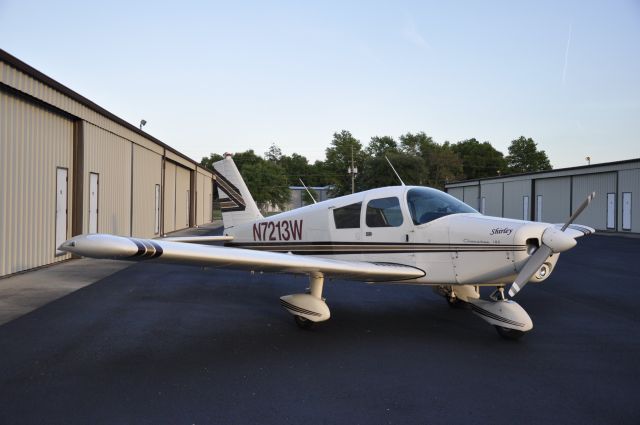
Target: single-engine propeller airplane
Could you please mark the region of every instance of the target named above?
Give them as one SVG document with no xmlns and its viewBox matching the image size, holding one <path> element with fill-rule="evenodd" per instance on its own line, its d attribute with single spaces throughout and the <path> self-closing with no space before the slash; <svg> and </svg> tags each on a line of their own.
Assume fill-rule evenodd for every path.
<svg viewBox="0 0 640 425">
<path fill-rule="evenodd" d="M 563 225 L 485 216 L 448 194 L 432 188 L 402 185 L 375 189 L 327 200 L 268 217 L 262 216 L 230 155 L 226 155 L 224 159 L 214 164 L 224 226 L 224 236 L 180 237 L 144 239 L 103 234 L 83 234 L 64 242 L 58 249 L 86 257 L 139 261 L 145 260 L 270 272 L 280 272 L 309 275 L 310 285 L 306 292 L 281 297 L 281 305 L 293 315 L 297 324 L 302 328 L 330 319 L 330 311 L 322 295 L 325 277 L 372 282 L 385 282 L 430 285 L 452 305 L 461 302 L 467 303 L 475 314 L 495 327 L 502 337 L 515 340 L 533 328 L 532 320 L 523 308 L 505 295 L 505 288 L 509 285 L 508 296 L 513 298 L 529 282 L 542 282 L 551 274 L 561 253 L 575 246 L 577 238 L 595 232 L 591 227 L 571 224 L 594 197 L 592 192 Z M 488 299 L 480 299 L 480 286 L 496 287 Z M 224 241 L 224 246 L 203 244 L 211 241 Z"/>
</svg>

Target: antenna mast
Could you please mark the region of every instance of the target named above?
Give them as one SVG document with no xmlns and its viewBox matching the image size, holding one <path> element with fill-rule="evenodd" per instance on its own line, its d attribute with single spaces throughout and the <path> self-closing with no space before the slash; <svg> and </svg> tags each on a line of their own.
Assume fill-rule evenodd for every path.
<svg viewBox="0 0 640 425">
<path fill-rule="evenodd" d="M 301 178 L 299 178 L 300 183 L 302 184 L 304 188 L 307 192 L 311 199 L 313 200 L 314 204 L 318 202 L 316 200 L 313 196 Z"/>
<path fill-rule="evenodd" d="M 401 178 L 395 169 L 391 162 L 385 154 L 385 158 L 393 171 L 400 182 L 402 186 L 406 186 L 405 185 Z"/>
</svg>

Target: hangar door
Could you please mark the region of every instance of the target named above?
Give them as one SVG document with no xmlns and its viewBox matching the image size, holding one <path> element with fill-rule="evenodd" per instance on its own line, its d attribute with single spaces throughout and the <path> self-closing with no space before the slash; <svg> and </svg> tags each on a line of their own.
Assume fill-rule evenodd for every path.
<svg viewBox="0 0 640 425">
<path fill-rule="evenodd" d="M 599 230 L 603 230 L 607 229 L 607 222 L 608 214 L 607 210 L 609 194 L 616 194 L 617 190 L 617 173 L 611 172 L 573 177 L 573 185 L 572 208 L 575 210 L 591 192 L 596 192 L 596 195 L 589 207 L 585 209 L 576 221 L 578 224 L 582 224 L 593 227 Z"/>
<path fill-rule="evenodd" d="M 570 217 L 571 213 L 570 197 L 571 191 L 571 177 L 560 177 L 558 178 L 540 179 L 535 181 L 535 201 L 536 203 L 534 220 L 550 223 L 563 223 Z"/>
<path fill-rule="evenodd" d="M 191 204 L 190 199 L 191 170 L 174 163 L 166 161 L 165 165 L 164 212 L 164 232 L 166 233 L 186 228 L 190 225 L 189 221 L 190 209 Z"/>
<path fill-rule="evenodd" d="M 72 121 L 22 99 L 0 91 L 0 174 L 0 251 L 0 277 L 69 258 L 69 254 L 60 255 L 56 248 L 68 236 L 72 220 L 73 191 L 70 184 L 73 180 L 73 149 L 74 125 Z"/>
</svg>

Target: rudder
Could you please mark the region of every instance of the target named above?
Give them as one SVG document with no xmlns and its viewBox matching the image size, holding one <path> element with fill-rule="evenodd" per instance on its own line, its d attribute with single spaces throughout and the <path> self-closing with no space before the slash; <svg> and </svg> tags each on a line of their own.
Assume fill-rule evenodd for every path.
<svg viewBox="0 0 640 425">
<path fill-rule="evenodd" d="M 227 228 L 249 222 L 253 222 L 263 217 L 258 208 L 235 164 L 230 154 L 225 154 L 225 158 L 213 164 L 216 177 L 216 182 L 222 215 L 224 227 Z"/>
</svg>

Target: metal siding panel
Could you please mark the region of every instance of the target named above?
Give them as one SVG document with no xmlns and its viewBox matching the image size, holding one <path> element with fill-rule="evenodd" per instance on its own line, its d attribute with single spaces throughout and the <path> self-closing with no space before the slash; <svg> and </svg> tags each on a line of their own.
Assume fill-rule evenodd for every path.
<svg viewBox="0 0 640 425">
<path fill-rule="evenodd" d="M 98 206 L 98 232 L 120 235 L 130 235 L 131 225 L 131 142 L 94 125 L 87 123 L 84 127 L 84 187 L 87 195 L 84 199 L 84 212 L 89 210 L 88 201 L 89 173 L 99 173 Z M 85 213 L 83 231 L 88 232 L 88 214 Z"/>
<path fill-rule="evenodd" d="M 206 222 L 212 222 L 212 214 L 213 192 L 213 181 L 211 177 L 206 179 L 206 192 L 207 196 L 206 197 L 205 218 Z"/>
<path fill-rule="evenodd" d="M 459 188 L 449 188 L 448 191 L 449 194 L 462 201 L 463 201 L 464 196 L 464 192 L 462 187 L 457 187 Z M 293 205 L 298 205 L 297 203 Z"/>
<path fill-rule="evenodd" d="M 176 188 L 175 203 L 176 201 L 175 225 L 177 230 L 189 227 L 188 222 L 189 218 L 187 214 L 187 193 L 190 189 L 190 170 L 184 168 L 180 166 L 177 166 L 176 173 Z"/>
<path fill-rule="evenodd" d="M 2 211 L 0 222 L 0 276 L 9 274 L 68 259 L 69 255 L 55 256 L 55 211 L 56 171 L 57 167 L 68 168 L 68 180 L 72 182 L 73 135 L 73 122 L 0 91 L 0 200 Z M 68 185 L 67 194 L 67 210 L 71 212 L 72 193 Z M 67 235 L 70 235 L 71 221 L 71 214 L 67 213 Z"/>
<path fill-rule="evenodd" d="M 531 179 L 527 180 L 523 180 L 507 182 L 504 183 L 504 218 L 523 219 L 523 196 L 529 196 L 529 201 L 531 204 Z M 527 217 L 528 220 L 531 217 Z"/>
<path fill-rule="evenodd" d="M 502 213 L 502 183 L 492 183 L 488 184 L 481 184 L 481 193 L 480 198 L 485 197 L 485 215 L 499 217 L 501 217 Z"/>
<path fill-rule="evenodd" d="M 197 179 L 196 185 L 197 191 L 197 195 L 196 199 L 197 203 L 196 220 L 196 224 L 199 225 L 204 224 L 204 216 L 205 194 L 205 176 L 199 173 L 196 173 Z"/>
<path fill-rule="evenodd" d="M 479 209 L 478 201 L 479 197 L 479 188 L 478 184 L 473 186 L 468 186 L 463 188 L 463 198 L 465 203 L 473 208 L 477 210 Z"/>
<path fill-rule="evenodd" d="M 571 216 L 571 207 L 570 203 L 571 195 L 571 177 L 557 177 L 559 178 L 539 179 L 535 180 L 535 187 L 536 201 L 538 196 L 542 196 L 542 218 L 536 217 L 536 221 L 541 221 L 551 223 L 563 223 Z"/>
<path fill-rule="evenodd" d="M 590 205 L 580 216 L 576 221 L 576 223 L 593 227 L 599 230 L 606 230 L 606 223 L 607 193 L 616 193 L 616 173 L 603 173 L 599 174 L 573 176 L 573 193 L 572 200 L 574 209 L 592 192 L 596 191 L 596 196 Z"/>
<path fill-rule="evenodd" d="M 162 157 L 154 152 L 134 144 L 133 161 L 133 236 L 150 238 L 155 236 L 154 228 L 155 224 L 155 189 L 156 185 L 161 185 Z"/>
<path fill-rule="evenodd" d="M 165 162 L 165 176 L 164 199 L 164 232 L 166 233 L 174 231 L 176 229 L 175 224 L 175 203 L 176 165 L 169 162 Z"/>
<path fill-rule="evenodd" d="M 633 170 L 619 171 L 619 184 L 618 182 L 619 192 L 617 202 L 617 230 L 622 232 L 622 195 L 624 192 L 628 192 L 632 193 L 631 200 L 631 232 L 640 233 L 640 169 Z"/>
</svg>

